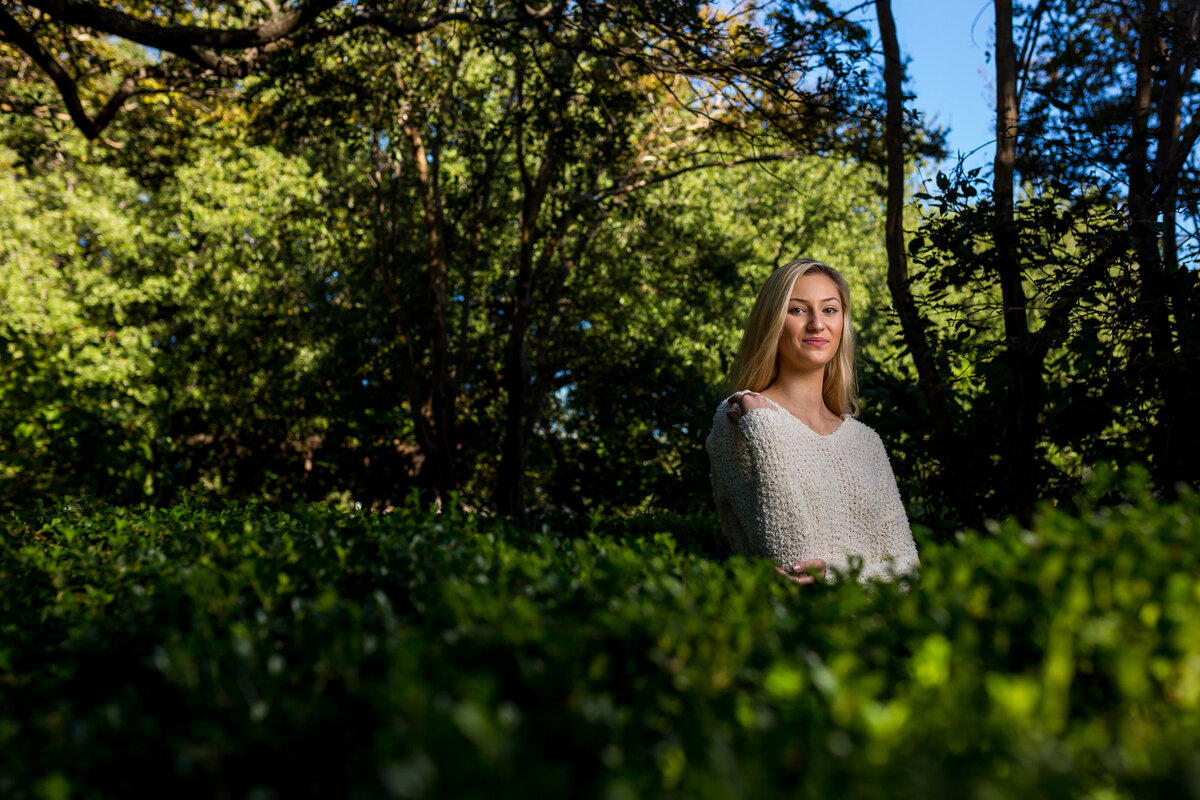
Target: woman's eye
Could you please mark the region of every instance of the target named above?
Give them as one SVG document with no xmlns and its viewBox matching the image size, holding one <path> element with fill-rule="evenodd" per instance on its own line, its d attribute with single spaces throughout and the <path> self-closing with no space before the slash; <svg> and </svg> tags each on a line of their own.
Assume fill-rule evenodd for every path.
<svg viewBox="0 0 1200 800">
<path fill-rule="evenodd" d="M 825 310 L 826 313 L 831 314 L 837 313 L 838 308 L 834 307 L 827 307 Z"/>
<path fill-rule="evenodd" d="M 794 307 L 790 309 L 789 308 L 789 313 L 802 313 L 804 309 L 800 307 Z"/>
</svg>

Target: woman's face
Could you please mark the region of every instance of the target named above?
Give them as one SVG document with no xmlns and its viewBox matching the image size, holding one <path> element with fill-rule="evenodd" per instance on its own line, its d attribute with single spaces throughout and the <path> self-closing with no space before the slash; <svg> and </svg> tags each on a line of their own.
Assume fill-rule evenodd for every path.
<svg viewBox="0 0 1200 800">
<path fill-rule="evenodd" d="M 793 286 L 785 315 L 784 324 L 778 348 L 780 370 L 789 369 L 804 371 L 822 369 L 836 354 L 840 345 L 843 329 L 844 311 L 837 286 L 828 275 L 810 272 L 798 278 Z"/>
</svg>

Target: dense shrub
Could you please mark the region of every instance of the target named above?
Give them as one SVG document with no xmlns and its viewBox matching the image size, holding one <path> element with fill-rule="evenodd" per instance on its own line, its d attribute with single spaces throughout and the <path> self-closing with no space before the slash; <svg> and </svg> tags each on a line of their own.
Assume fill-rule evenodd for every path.
<svg viewBox="0 0 1200 800">
<path fill-rule="evenodd" d="M 1028 532 L 1009 522 L 951 545 L 922 545 L 922 575 L 911 583 L 796 587 L 781 580 L 764 563 L 704 556 L 687 537 L 710 536 L 714 524 L 691 517 L 610 523 L 606 534 L 519 531 L 499 521 L 405 507 L 385 516 L 340 513 L 317 506 L 278 511 L 251 505 L 208 508 L 188 502 L 157 511 L 72 508 L 8 519 L 0 553 L 0 794 L 8 797 L 125 796 L 164 792 L 206 796 L 591 797 L 1200 796 L 1200 597 L 1196 494 L 1162 505 L 1143 492 L 1130 502 L 1101 507 L 1084 496 L 1070 513 L 1047 509 Z"/>
</svg>

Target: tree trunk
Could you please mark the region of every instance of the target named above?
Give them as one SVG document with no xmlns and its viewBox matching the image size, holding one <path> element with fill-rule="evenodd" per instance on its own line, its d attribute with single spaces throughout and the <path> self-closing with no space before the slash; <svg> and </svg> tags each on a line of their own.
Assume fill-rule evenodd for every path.
<svg viewBox="0 0 1200 800">
<path fill-rule="evenodd" d="M 523 188 L 516 284 L 514 290 L 508 341 L 505 350 L 502 384 L 506 397 L 505 424 L 499 473 L 497 479 L 496 500 L 499 512 L 523 519 L 528 515 L 524 495 L 525 468 L 530 436 L 526 423 L 530 410 L 532 368 L 529 362 L 527 341 L 532 314 L 535 254 L 544 235 L 539 219 L 551 182 L 559 169 L 563 130 L 560 116 L 569 100 L 561 90 L 556 98 L 560 105 L 556 110 L 559 121 L 547 135 L 536 173 L 531 173 L 526 162 L 525 131 L 519 129 L 515 138 L 517 159 Z M 522 88 L 518 78 L 518 92 Z"/>
<path fill-rule="evenodd" d="M 444 500 L 447 493 L 457 488 L 454 465 L 456 420 L 454 391 L 448 369 L 447 277 L 449 269 L 449 255 L 447 243 L 447 228 L 438 176 L 437 155 L 428 149 L 421 131 L 411 119 L 404 126 L 409 139 L 411 156 L 423 207 L 428 253 L 428 287 L 431 320 L 432 368 L 430 372 L 430 395 L 428 413 L 432 421 L 432 434 L 437 455 L 435 464 L 439 497 Z"/>
<path fill-rule="evenodd" d="M 373 259 L 389 308 L 399 357 L 396 372 L 403 376 L 404 391 L 408 404 L 419 451 L 424 460 L 420 472 L 432 475 L 429 483 L 437 498 L 443 498 L 452 487 L 444 485 L 440 476 L 445 471 L 439 467 L 441 457 L 427 413 L 428 394 L 420 378 L 412 334 L 403 303 L 398 292 L 395 265 L 397 215 L 395 191 L 398 187 L 398 169 L 382 151 L 377 142 L 372 142 L 372 168 L 368 176 L 373 192 L 372 211 Z"/>
<path fill-rule="evenodd" d="M 524 497 L 524 480 L 529 440 L 525 433 L 525 421 L 532 371 L 528 360 L 526 340 L 529 324 L 533 249 L 537 236 L 537 211 L 540 207 L 540 201 L 535 205 L 527 192 L 521 222 L 522 243 L 520 248 L 517 280 L 502 380 L 506 403 L 505 424 L 499 473 L 497 477 L 496 503 L 500 512 L 522 520 L 528 515 Z"/>
<path fill-rule="evenodd" d="M 1153 64 L 1161 49 L 1161 41 L 1157 32 L 1160 8 L 1157 0 L 1144 0 L 1139 17 L 1135 91 L 1132 119 L 1128 180 L 1130 214 L 1141 281 L 1140 286 L 1142 304 L 1149 323 L 1151 346 L 1160 360 L 1171 352 L 1170 330 L 1161 277 L 1162 265 L 1157 233 L 1155 229 L 1160 209 L 1155 200 L 1155 187 L 1148 154 L 1151 135 L 1149 127 L 1152 110 L 1153 78 Z"/>
<path fill-rule="evenodd" d="M 885 60 L 884 73 L 886 100 L 887 199 L 885 236 L 888 259 L 888 285 L 900 322 L 905 343 L 914 361 L 918 376 L 917 387 L 928 406 L 935 448 L 940 462 L 938 477 L 939 488 L 952 505 L 961 522 L 979 527 L 982 519 L 963 478 L 966 474 L 957 442 L 945 383 L 936 365 L 923 320 L 909 287 L 903 221 L 905 171 L 903 117 L 903 68 L 890 0 L 877 0 L 875 4 Z"/>
<path fill-rule="evenodd" d="M 1183 432 L 1176 429 L 1183 421 L 1179 412 L 1180 389 L 1175 373 L 1176 356 L 1167 304 L 1167 290 L 1157 227 L 1160 213 L 1174 201 L 1174 191 L 1161 192 L 1151 168 L 1149 153 L 1155 62 L 1162 59 L 1164 43 L 1160 34 L 1161 8 L 1159 0 L 1143 0 L 1138 18 L 1138 44 L 1135 69 L 1135 89 L 1131 123 L 1128 172 L 1130 224 L 1139 277 L 1139 303 L 1149 330 L 1150 360 L 1147 381 L 1162 402 L 1162 409 L 1151 437 L 1151 451 L 1159 456 L 1158 477 L 1170 484 L 1181 454 L 1175 438 Z M 1168 103 L 1173 102 L 1172 79 L 1167 77 L 1158 111 L 1167 113 L 1169 119 L 1160 119 L 1157 161 L 1168 162 L 1176 142 L 1167 129 L 1172 126 Z M 1168 63 L 1162 71 L 1170 73 L 1172 65 Z M 1175 233 L 1164 230 L 1164 237 Z"/>
<path fill-rule="evenodd" d="M 1194 411 L 1200 401 L 1196 375 L 1198 354 L 1191 301 L 1186 288 L 1190 277 L 1178 264 L 1177 181 L 1169 165 L 1176 162 L 1181 149 L 1191 146 L 1182 138 L 1182 94 L 1195 69 L 1200 3 L 1190 0 L 1169 6 L 1172 18 L 1162 19 L 1158 1 L 1145 2 L 1140 21 L 1134 135 L 1130 166 L 1130 211 L 1136 230 L 1137 251 L 1146 308 L 1150 315 L 1155 371 L 1164 408 L 1154 436 L 1158 476 L 1168 490 L 1178 481 L 1200 480 L 1200 455 L 1194 443 L 1200 441 L 1200 423 Z M 1146 162 L 1152 61 L 1161 60 L 1163 81 L 1158 108 L 1158 129 L 1153 170 Z M 1154 224 L 1161 215 L 1161 257 Z M 1169 36 L 1154 28 L 1162 23 Z M 1142 172 L 1135 184 L 1134 170 Z"/>
<path fill-rule="evenodd" d="M 1031 350 L 1027 314 L 1027 301 L 1023 285 L 1015 211 L 1014 184 L 1019 115 L 1017 88 L 1017 59 L 1013 36 L 1012 0 L 995 0 L 997 114 L 993 190 L 995 209 L 993 235 L 997 271 L 1001 290 L 1005 339 L 1004 358 L 1009 368 L 1010 382 L 1005 410 L 1001 449 L 1004 483 L 1011 511 L 1025 524 L 1032 520 L 1040 471 L 1036 454 L 1037 420 L 1042 404 L 1042 359 Z"/>
<path fill-rule="evenodd" d="M 430 328 L 429 345 L 432 359 L 427 380 L 428 392 L 422 394 L 419 405 L 412 410 L 419 442 L 432 466 L 433 484 L 438 500 L 444 502 L 450 493 L 458 488 L 455 466 L 457 435 L 457 390 L 449 370 L 449 336 L 447 286 L 450 262 L 449 251 L 449 234 L 439 176 L 439 148 L 436 133 L 431 144 L 426 139 L 426 109 L 416 107 L 410 102 L 400 113 L 399 120 L 408 141 L 408 151 L 422 207 L 427 249 L 428 273 L 427 286 L 430 308 Z M 408 87 L 403 67 L 398 61 L 392 65 L 395 84 L 407 95 Z M 419 48 L 416 57 L 419 63 L 421 57 Z M 444 116 L 445 104 L 443 99 L 441 110 Z"/>
</svg>

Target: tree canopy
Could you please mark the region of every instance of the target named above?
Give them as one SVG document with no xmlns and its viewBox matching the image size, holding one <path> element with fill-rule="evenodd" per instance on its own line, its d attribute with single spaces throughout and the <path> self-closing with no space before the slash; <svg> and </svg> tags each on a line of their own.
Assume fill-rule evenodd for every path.
<svg viewBox="0 0 1200 800">
<path fill-rule="evenodd" d="M 913 168 L 940 155 L 941 135 L 913 113 L 889 2 L 840 11 L 820 2 L 743 4 L 721 9 L 689 4 L 213 4 L 22 0 L 0 8 L 0 185 L 2 502 L 18 506 L 39 495 L 91 492 L 130 502 L 161 502 L 196 484 L 225 497 L 338 499 L 384 509 L 410 492 L 505 514 L 704 507 L 709 498 L 703 442 L 752 293 L 772 268 L 804 253 L 821 257 L 850 274 L 861 341 L 865 417 L 889 442 L 912 515 L 944 531 L 1069 494 L 1096 462 L 1146 460 L 1164 487 L 1198 478 L 1195 213 L 1196 4 L 1055 2 L 996 4 L 997 159 L 991 170 L 942 169 L 934 186 L 913 186 Z"/>
</svg>

